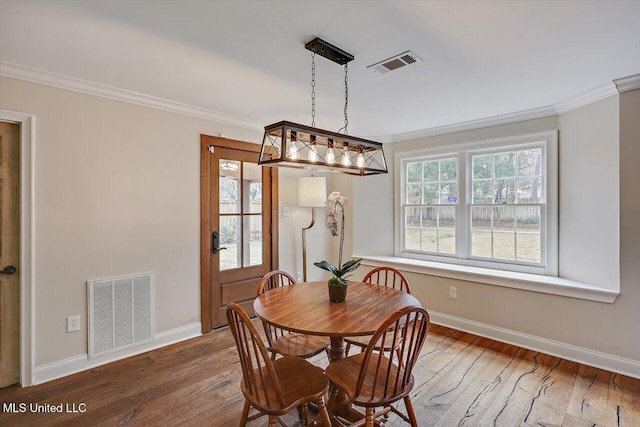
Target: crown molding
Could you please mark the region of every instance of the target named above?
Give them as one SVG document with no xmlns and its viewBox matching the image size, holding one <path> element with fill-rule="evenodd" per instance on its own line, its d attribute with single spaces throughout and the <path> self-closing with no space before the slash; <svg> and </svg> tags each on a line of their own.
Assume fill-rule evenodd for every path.
<svg viewBox="0 0 640 427">
<path fill-rule="evenodd" d="M 144 106 L 217 122 L 249 129 L 263 131 L 263 125 L 253 121 L 203 108 L 151 96 L 136 92 L 113 87 L 31 68 L 5 62 L 0 62 L 0 76 L 22 80 L 86 94 Z"/>
<path fill-rule="evenodd" d="M 634 75 L 622 78 L 616 79 L 614 81 L 618 91 L 621 93 L 633 90 L 640 89 L 640 74 Z"/>
<path fill-rule="evenodd" d="M 475 120 L 398 134 L 393 136 L 393 142 L 406 141 L 464 131 L 479 129 L 499 125 L 546 117 L 565 113 L 617 94 L 631 90 L 640 89 L 640 74 L 622 78 L 599 86 L 581 94 L 549 106 Z"/>
<path fill-rule="evenodd" d="M 437 127 L 422 130 L 396 134 L 393 138 L 394 142 L 400 142 L 441 135 L 489 127 L 499 125 L 553 116 L 557 114 L 555 107 L 551 106 L 537 108 L 496 116 Z"/>
<path fill-rule="evenodd" d="M 8 77 L 82 93 L 135 104 L 226 124 L 252 130 L 262 131 L 264 127 L 261 123 L 235 116 L 135 92 L 18 65 L 0 61 L 0 76 Z M 383 143 L 400 142 L 518 122 L 548 117 L 567 112 L 616 94 L 640 88 L 640 74 L 620 78 L 590 90 L 584 93 L 552 105 L 501 115 L 409 132 L 385 136 L 366 137 L 372 140 Z"/>
<path fill-rule="evenodd" d="M 613 82 L 609 82 L 599 86 L 581 94 L 557 103 L 554 106 L 558 114 L 562 114 L 587 105 L 610 96 L 618 94 L 618 90 Z"/>
</svg>

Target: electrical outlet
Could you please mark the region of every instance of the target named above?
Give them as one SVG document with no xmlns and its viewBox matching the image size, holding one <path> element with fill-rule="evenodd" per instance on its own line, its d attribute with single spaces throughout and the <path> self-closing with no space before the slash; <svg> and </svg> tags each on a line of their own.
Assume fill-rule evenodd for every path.
<svg viewBox="0 0 640 427">
<path fill-rule="evenodd" d="M 303 273 L 299 271 L 297 273 L 297 280 L 298 282 L 302 282 L 303 280 Z"/>
<path fill-rule="evenodd" d="M 457 288 L 455 287 L 449 287 L 449 297 L 452 299 L 457 299 Z"/>
<path fill-rule="evenodd" d="M 80 330 L 80 315 L 77 315 L 73 316 L 67 317 L 67 333 L 78 331 Z"/>
<path fill-rule="evenodd" d="M 282 208 L 282 215 L 283 217 L 287 217 L 290 216 L 290 207 L 286 206 Z"/>
</svg>

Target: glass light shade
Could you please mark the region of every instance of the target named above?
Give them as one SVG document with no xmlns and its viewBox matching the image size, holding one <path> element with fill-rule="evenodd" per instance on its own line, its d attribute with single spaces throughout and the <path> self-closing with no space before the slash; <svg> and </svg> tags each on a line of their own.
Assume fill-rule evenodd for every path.
<svg viewBox="0 0 640 427">
<path fill-rule="evenodd" d="M 343 151 L 342 164 L 344 166 L 351 166 L 351 162 L 349 150 L 346 146 Z"/>
<path fill-rule="evenodd" d="M 335 156 L 334 149 L 335 148 L 331 147 L 327 149 L 326 162 L 329 164 L 334 164 L 335 162 Z"/>
<path fill-rule="evenodd" d="M 324 207 L 327 199 L 326 186 L 326 177 L 300 177 L 298 183 L 298 205 L 301 207 Z"/>
<path fill-rule="evenodd" d="M 289 152 L 288 157 L 293 160 L 298 159 L 298 148 L 296 142 L 292 142 L 289 147 Z"/>
<path fill-rule="evenodd" d="M 317 149 L 315 144 L 312 144 L 309 149 L 308 158 L 308 160 L 312 162 L 316 162 L 318 159 L 318 154 Z"/>
</svg>

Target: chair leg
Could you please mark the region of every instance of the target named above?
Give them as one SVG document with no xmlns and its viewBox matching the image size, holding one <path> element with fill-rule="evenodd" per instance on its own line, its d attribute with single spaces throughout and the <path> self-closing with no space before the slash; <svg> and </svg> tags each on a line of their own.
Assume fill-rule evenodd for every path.
<svg viewBox="0 0 640 427">
<path fill-rule="evenodd" d="M 404 401 L 405 405 L 412 427 L 418 427 L 418 425 L 416 417 L 412 403 L 410 398 L 408 395 L 404 397 Z"/>
<path fill-rule="evenodd" d="M 345 351 L 345 357 L 348 357 L 350 348 L 351 346 L 351 344 L 347 342 L 346 344 Z"/>
<path fill-rule="evenodd" d="M 271 415 L 269 415 L 268 423 L 268 427 L 276 427 L 276 417 Z"/>
<path fill-rule="evenodd" d="M 247 421 L 250 408 L 250 405 L 248 401 L 246 399 L 245 402 L 241 418 L 240 423 L 240 427 L 242 427 L 246 426 Z"/>
<path fill-rule="evenodd" d="M 323 425 L 325 427 L 331 427 L 331 422 L 327 408 L 325 404 L 324 396 L 316 402 L 320 414 L 322 419 Z"/>
</svg>

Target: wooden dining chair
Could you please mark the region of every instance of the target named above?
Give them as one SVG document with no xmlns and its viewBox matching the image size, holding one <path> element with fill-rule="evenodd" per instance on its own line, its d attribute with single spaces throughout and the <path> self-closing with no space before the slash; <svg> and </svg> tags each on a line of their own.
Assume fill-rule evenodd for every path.
<svg viewBox="0 0 640 427">
<path fill-rule="evenodd" d="M 263 327 L 269 344 L 268 349 L 272 354 L 273 361 L 278 353 L 283 356 L 294 356 L 308 358 L 316 355 L 326 350 L 329 343 L 325 337 L 308 335 L 290 332 L 272 325 L 267 322 L 263 321 Z M 262 279 L 258 288 L 258 295 L 262 295 L 265 292 L 279 287 L 296 285 L 295 279 L 289 274 L 280 270 L 268 272 Z"/>
<path fill-rule="evenodd" d="M 418 426 L 416 417 L 409 394 L 414 387 L 414 378 L 412 372 L 426 338 L 429 325 L 429 314 L 421 307 L 406 307 L 391 315 L 379 328 L 372 338 L 371 343 L 379 343 L 383 346 L 400 349 L 398 355 L 401 363 L 396 363 L 393 359 L 376 350 L 376 345 L 372 344 L 368 346 L 365 352 L 336 361 L 327 367 L 326 373 L 332 386 L 345 393 L 353 404 L 366 408 L 366 418 L 350 425 L 372 427 L 376 419 L 388 416 L 389 412 L 394 412 L 414 427 Z M 408 415 L 403 414 L 391 404 L 403 398 Z M 333 403 L 331 399 L 335 399 L 337 393 L 332 393 L 329 404 Z M 376 413 L 375 408 L 383 408 Z"/>
<path fill-rule="evenodd" d="M 378 267 L 372 270 L 361 280 L 366 283 L 371 283 L 399 290 L 411 294 L 410 286 L 408 281 L 404 275 L 399 271 L 391 267 Z"/>
<path fill-rule="evenodd" d="M 411 294 L 410 286 L 408 281 L 404 275 L 399 271 L 391 267 L 377 267 L 369 272 L 362 280 L 365 283 L 369 283 L 396 289 Z M 370 341 L 371 337 L 367 336 L 357 337 L 353 337 L 345 338 L 346 347 L 345 352 L 348 356 L 351 346 L 355 346 L 359 347 L 363 353 Z M 391 351 L 391 348 L 385 348 L 384 351 Z"/>
<path fill-rule="evenodd" d="M 230 303 L 226 309 L 226 315 L 230 329 L 234 338 L 239 356 L 242 372 L 241 389 L 245 399 L 240 426 L 263 415 L 269 415 L 269 427 L 275 427 L 277 420 L 283 423 L 279 416 L 286 414 L 295 408 L 304 408 L 298 413 L 305 415 L 299 417 L 304 420 L 304 425 L 309 425 L 306 416 L 306 407 L 309 402 L 315 403 L 320 413 L 313 422 L 321 421 L 323 426 L 330 427 L 331 425 L 325 399 L 328 391 L 328 381 L 322 369 L 301 358 L 288 356 L 272 361 L 262 339 L 246 313 L 236 303 Z M 249 418 L 250 407 L 257 409 L 259 413 Z"/>
</svg>

